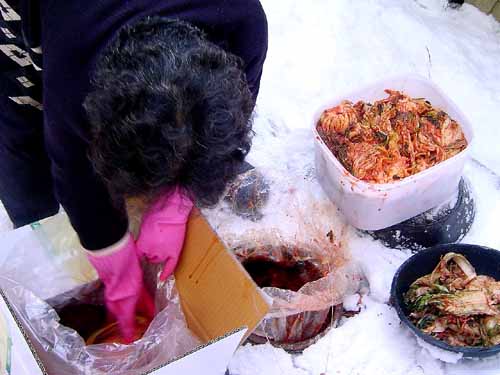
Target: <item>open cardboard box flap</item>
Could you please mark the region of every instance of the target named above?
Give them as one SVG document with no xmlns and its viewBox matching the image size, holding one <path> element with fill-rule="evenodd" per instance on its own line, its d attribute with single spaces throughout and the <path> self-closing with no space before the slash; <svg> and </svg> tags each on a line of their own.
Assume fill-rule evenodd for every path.
<svg viewBox="0 0 500 375">
<path fill-rule="evenodd" d="M 230 253 L 206 220 L 196 209 L 191 216 L 189 221 L 183 253 L 175 273 L 176 283 L 181 299 L 182 306 L 189 327 L 202 341 L 207 342 L 236 329 L 243 327 L 248 328 L 245 338 L 249 335 L 261 321 L 270 308 L 262 293 L 234 256 Z"/>
</svg>

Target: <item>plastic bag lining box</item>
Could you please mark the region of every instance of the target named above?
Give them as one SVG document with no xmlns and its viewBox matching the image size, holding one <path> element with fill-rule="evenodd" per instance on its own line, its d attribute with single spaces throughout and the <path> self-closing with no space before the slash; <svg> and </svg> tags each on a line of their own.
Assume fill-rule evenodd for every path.
<svg viewBox="0 0 500 375">
<path fill-rule="evenodd" d="M 203 342 L 202 346 L 183 356 L 175 359 L 155 369 L 151 369 L 148 374 L 164 375 L 183 374 L 224 374 L 230 360 L 236 349 L 261 321 L 269 310 L 269 305 L 262 293 L 234 256 L 230 253 L 202 215 L 198 212 L 194 212 L 189 221 L 183 253 L 175 274 L 177 288 L 181 299 L 181 303 L 189 329 Z M 14 310 L 2 296 L 0 300 L 0 313 L 6 316 L 8 329 L 0 331 L 0 339 L 9 342 L 9 356 L 10 372 L 0 366 L 0 375 L 23 375 L 50 374 L 44 365 L 39 350 L 16 318 Z M 15 231 L 8 234 L 10 243 L 15 243 Z M 30 228 L 20 228 L 19 233 Z"/>
</svg>

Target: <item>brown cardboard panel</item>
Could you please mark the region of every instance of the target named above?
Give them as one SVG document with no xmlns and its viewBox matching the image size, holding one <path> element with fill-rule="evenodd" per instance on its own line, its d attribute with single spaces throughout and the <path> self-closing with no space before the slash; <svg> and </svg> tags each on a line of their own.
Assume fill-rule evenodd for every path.
<svg viewBox="0 0 500 375">
<path fill-rule="evenodd" d="M 204 217 L 197 210 L 190 217 L 182 256 L 175 273 L 176 281 L 182 303 L 183 308 L 189 328 L 202 340 L 207 342 L 238 328 L 245 326 L 249 328 L 249 334 L 260 322 L 268 311 L 269 307 L 260 291 L 236 259 L 225 247 Z"/>
<path fill-rule="evenodd" d="M 494 7 L 491 13 L 499 22 L 500 20 L 500 1 L 498 1 Z"/>
<path fill-rule="evenodd" d="M 482 12 L 489 13 L 493 8 L 497 0 L 467 0 L 466 2 L 471 4 L 475 6 L 481 10 Z"/>
</svg>

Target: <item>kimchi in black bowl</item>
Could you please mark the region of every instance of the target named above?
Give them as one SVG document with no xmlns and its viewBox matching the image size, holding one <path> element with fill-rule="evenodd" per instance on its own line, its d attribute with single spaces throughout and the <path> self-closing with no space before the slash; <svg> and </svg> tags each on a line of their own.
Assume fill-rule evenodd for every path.
<svg viewBox="0 0 500 375">
<path fill-rule="evenodd" d="M 457 353 L 462 353 L 465 358 L 478 358 L 491 356 L 500 353 L 500 345 L 490 343 L 486 346 L 479 345 L 473 346 L 451 345 L 449 336 L 445 339 L 435 337 L 440 330 L 433 329 L 430 333 L 425 333 L 422 329 L 422 324 L 419 329 L 415 320 L 415 310 L 411 310 L 413 305 L 408 302 L 408 293 L 411 286 L 419 287 L 419 283 L 415 285 L 416 280 L 428 280 L 423 277 L 432 274 L 447 254 L 452 253 L 463 262 L 464 256 L 467 261 L 468 265 L 473 267 L 477 275 L 482 275 L 483 279 L 497 280 L 496 289 L 500 283 L 500 251 L 481 246 L 464 244 L 446 244 L 433 247 L 415 254 L 400 266 L 393 279 L 391 290 L 391 301 L 394 306 L 401 321 L 412 330 L 415 335 L 426 342 L 441 349 Z M 446 298 L 449 292 L 445 289 L 443 293 L 430 296 L 436 300 L 441 297 Z M 470 309 L 475 303 L 462 303 L 458 306 L 462 309 Z M 500 338 L 500 326 L 495 325 L 494 339 Z M 494 304 L 493 309 L 500 309 L 500 305 Z M 449 309 L 441 303 L 440 309 Z M 476 315 L 476 319 L 484 319 L 479 317 L 483 315 Z M 497 323 L 500 315 L 495 315 Z M 436 318 L 432 323 L 435 327 Z M 414 288 L 412 293 L 416 292 Z"/>
</svg>

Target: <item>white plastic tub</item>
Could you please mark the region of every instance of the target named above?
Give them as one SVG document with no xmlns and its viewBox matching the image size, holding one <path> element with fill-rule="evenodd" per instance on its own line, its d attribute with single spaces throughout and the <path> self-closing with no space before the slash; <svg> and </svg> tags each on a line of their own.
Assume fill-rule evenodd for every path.
<svg viewBox="0 0 500 375">
<path fill-rule="evenodd" d="M 316 113 L 313 120 L 313 130 L 315 137 L 315 149 L 316 171 L 319 182 L 331 200 L 337 205 L 351 225 L 364 230 L 379 230 L 401 222 L 424 212 L 443 203 L 454 194 L 458 186 L 465 163 L 469 156 L 469 151 L 473 136 L 471 124 L 457 106 L 435 84 L 423 77 L 412 75 L 386 79 L 326 103 Z M 393 183 L 385 184 L 368 183 L 355 177 L 347 171 L 328 148 L 317 132 L 316 125 L 323 111 L 339 104 L 343 100 L 372 102 L 386 97 L 385 88 L 402 91 L 412 97 L 425 97 L 434 106 L 442 109 L 460 124 L 469 144 L 465 150 L 451 158 L 426 170 Z"/>
</svg>

